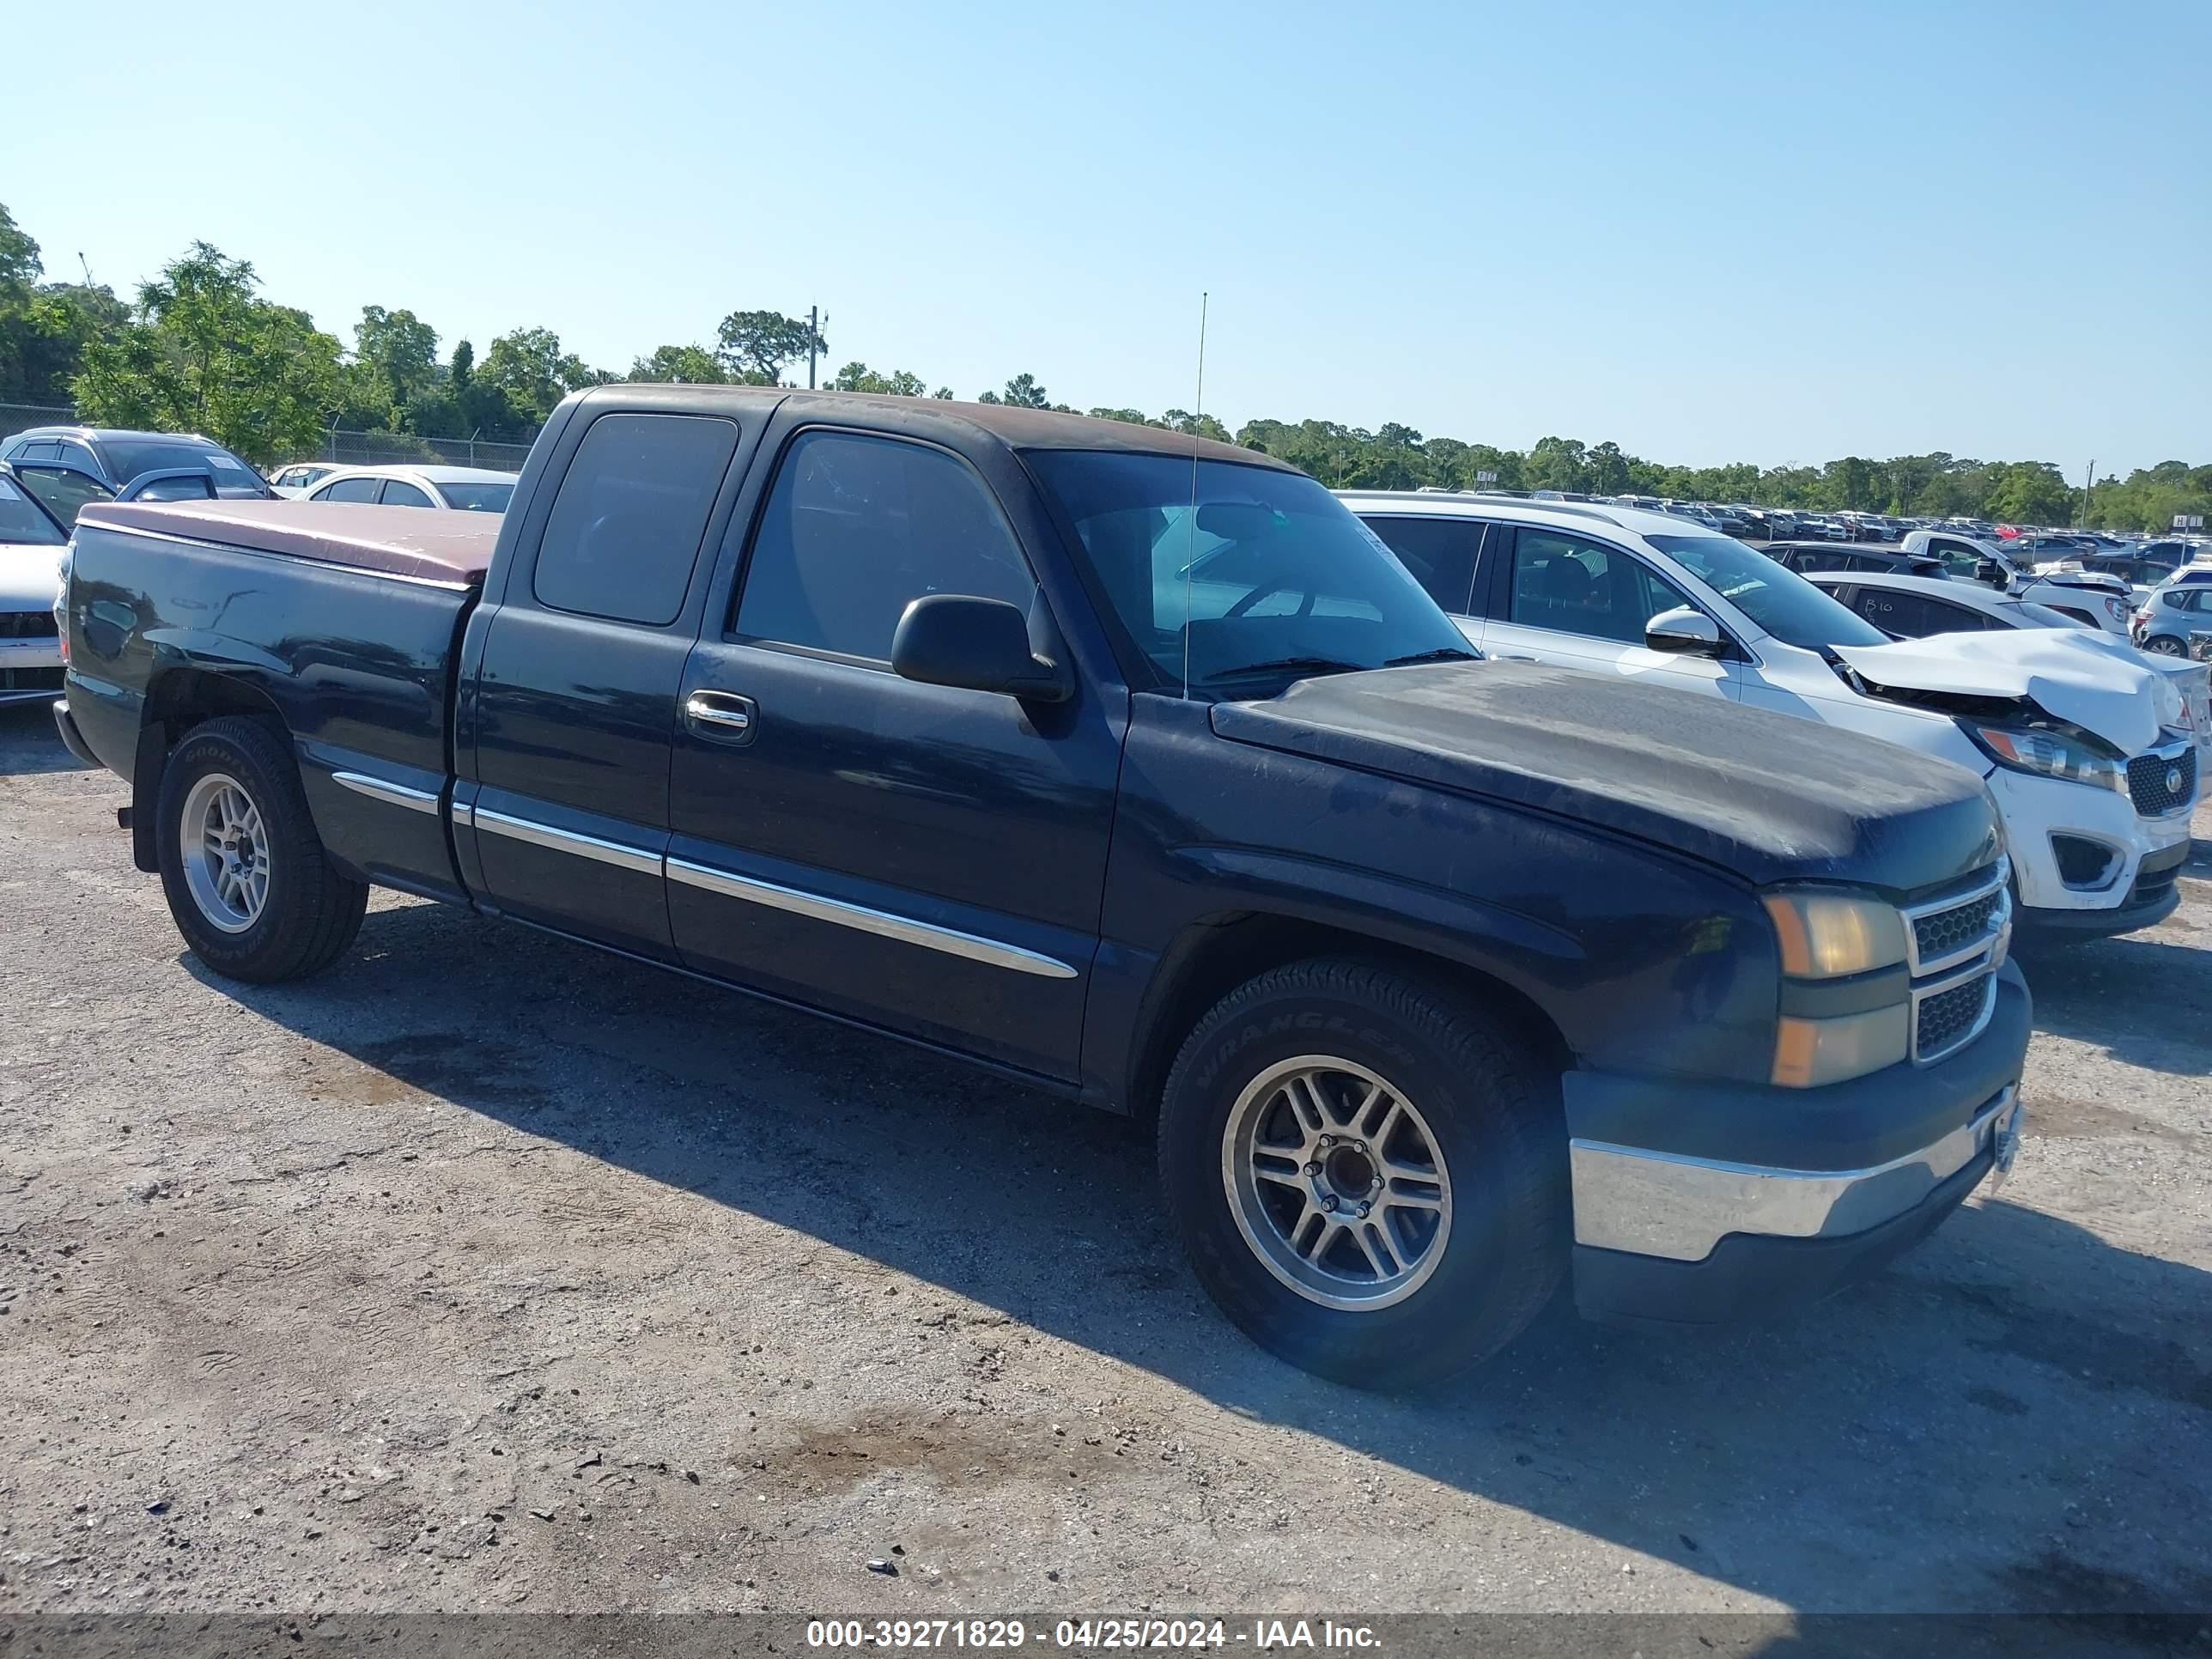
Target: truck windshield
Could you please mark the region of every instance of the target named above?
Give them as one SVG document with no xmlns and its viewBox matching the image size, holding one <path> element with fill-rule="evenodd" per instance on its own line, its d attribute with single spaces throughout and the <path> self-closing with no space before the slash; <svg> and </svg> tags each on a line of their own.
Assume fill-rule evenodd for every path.
<svg viewBox="0 0 2212 1659">
<path fill-rule="evenodd" d="M 1732 538 L 1722 536 L 1656 534 L 1645 538 L 1651 546 L 1667 554 L 1730 602 L 1765 631 L 1788 644 L 1816 652 L 1826 646 L 1869 646 L 1890 643 L 1888 636 L 1789 568 Z"/>
<path fill-rule="evenodd" d="M 1074 526 L 1096 582 L 1118 623 L 1164 685 L 1189 686 L 1209 696 L 1254 696 L 1289 678 L 1475 656 L 1456 628 L 1370 530 L 1312 478 L 1273 468 L 1163 455 L 1078 451 L 1031 451 L 1024 459 Z"/>
</svg>

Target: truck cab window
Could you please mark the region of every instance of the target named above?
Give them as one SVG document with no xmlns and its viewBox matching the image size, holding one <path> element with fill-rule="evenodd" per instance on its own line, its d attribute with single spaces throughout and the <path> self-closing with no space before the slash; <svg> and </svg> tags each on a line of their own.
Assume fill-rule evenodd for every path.
<svg viewBox="0 0 2212 1659">
<path fill-rule="evenodd" d="M 532 589 L 539 602 L 555 610 L 659 627 L 673 621 L 682 608 L 708 516 L 738 441 L 738 427 L 723 418 L 663 414 L 611 414 L 594 421 L 567 471 L 546 526 L 535 567 Z"/>
<path fill-rule="evenodd" d="M 968 466 L 942 451 L 894 439 L 819 429 L 801 433 L 786 451 L 754 538 L 732 630 L 739 636 L 871 660 L 888 661 L 897 621 L 910 601 L 930 594 L 957 594 L 1004 600 L 1027 608 L 1035 594 L 1036 580 L 996 502 Z"/>
</svg>

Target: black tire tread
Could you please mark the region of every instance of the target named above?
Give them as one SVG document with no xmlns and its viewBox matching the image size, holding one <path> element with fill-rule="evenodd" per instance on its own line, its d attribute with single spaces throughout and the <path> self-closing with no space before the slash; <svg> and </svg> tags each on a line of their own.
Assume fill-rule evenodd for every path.
<svg viewBox="0 0 2212 1659">
<path fill-rule="evenodd" d="M 247 716 L 221 716 L 190 728 L 167 757 L 160 789 L 155 840 L 164 889 L 179 929 L 203 963 L 227 976 L 258 984 L 303 979 L 328 967 L 344 953 L 358 933 L 365 912 L 369 887 L 331 866 L 313 823 L 289 740 L 269 723 Z M 185 884 L 177 837 L 182 797 L 203 755 L 221 758 L 226 769 L 254 774 L 252 792 L 270 834 L 272 862 L 283 877 L 271 893 L 268 927 L 257 937 L 225 935 L 204 926 Z"/>
<path fill-rule="evenodd" d="M 1480 1323 L 1429 1332 L 1423 1346 L 1362 1364 L 1338 1379 L 1368 1388 L 1425 1387 L 1480 1364 L 1525 1330 L 1556 1295 L 1565 1276 L 1571 1232 L 1571 1204 L 1555 1075 L 1490 1012 L 1470 1005 L 1464 989 L 1391 963 L 1351 957 L 1316 957 L 1293 962 L 1264 972 L 1229 994 L 1199 1021 L 1178 1050 L 1164 1090 L 1158 1152 L 1170 1212 L 1187 1242 L 1204 1236 L 1179 1202 L 1172 1170 L 1188 1149 L 1177 1144 L 1184 1127 L 1173 1105 L 1194 1059 L 1217 1030 L 1260 1004 L 1286 995 L 1320 995 L 1360 1003 L 1433 1045 L 1465 1077 L 1483 1079 L 1485 1102 L 1511 1147 L 1503 1163 L 1513 1178 L 1504 1201 L 1516 1218 L 1510 1253 L 1489 1258 L 1496 1267 L 1489 1311 Z M 1337 1369 L 1298 1327 L 1311 1316 L 1285 1294 L 1261 1305 L 1224 1309 L 1261 1345 L 1308 1369 L 1331 1376 Z"/>
</svg>

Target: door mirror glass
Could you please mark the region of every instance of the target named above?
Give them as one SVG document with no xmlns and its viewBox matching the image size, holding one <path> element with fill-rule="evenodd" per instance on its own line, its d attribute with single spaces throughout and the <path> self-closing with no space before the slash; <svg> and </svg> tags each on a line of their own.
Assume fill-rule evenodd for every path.
<svg viewBox="0 0 2212 1659">
<path fill-rule="evenodd" d="M 1711 617 L 1690 606 L 1679 606 L 1651 617 L 1646 624 L 1644 643 L 1652 650 L 1670 653 L 1718 656 L 1724 642 L 1718 624 Z"/>
<path fill-rule="evenodd" d="M 1064 701 L 1073 694 L 1073 677 L 1065 666 L 1038 657 L 1032 649 L 1027 618 L 1020 608 L 1004 600 L 939 593 L 917 599 L 908 605 L 896 626 L 891 647 L 891 666 L 900 677 L 921 683 L 992 692 L 1051 703 Z"/>
<path fill-rule="evenodd" d="M 1984 558 L 1978 561 L 1975 567 L 1976 578 L 1985 584 L 2002 589 L 2008 585 L 2006 571 L 2002 564 L 1995 559 Z"/>
</svg>

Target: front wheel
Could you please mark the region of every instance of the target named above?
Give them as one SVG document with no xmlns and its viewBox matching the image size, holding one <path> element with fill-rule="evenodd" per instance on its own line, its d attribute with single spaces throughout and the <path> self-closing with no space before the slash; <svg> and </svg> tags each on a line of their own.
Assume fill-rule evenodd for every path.
<svg viewBox="0 0 2212 1659">
<path fill-rule="evenodd" d="M 2145 641 L 2142 648 L 2148 653 L 2166 656 L 2179 657 L 2184 654 L 2180 642 L 2171 636 L 2154 635 Z"/>
<path fill-rule="evenodd" d="M 265 725 L 251 718 L 223 717 L 191 729 L 167 760 L 159 792 L 157 852 L 166 896 L 177 927 L 195 955 L 217 973 L 256 983 L 301 978 L 330 964 L 353 941 L 365 911 L 368 887 L 331 866 L 313 824 L 288 744 Z"/>
<path fill-rule="evenodd" d="M 1321 958 L 1271 970 L 1232 994 L 1200 1021 L 1172 1066 L 1162 1103 L 1158 1152 L 1166 1200 L 1199 1278 L 1225 1314 L 1258 1343 L 1298 1366 L 1359 1388 L 1394 1389 L 1431 1383 L 1478 1364 L 1516 1337 L 1550 1299 L 1565 1274 L 1570 1231 L 1565 1136 L 1555 1079 L 1535 1056 L 1468 1007 L 1464 994 L 1388 965 Z"/>
</svg>

